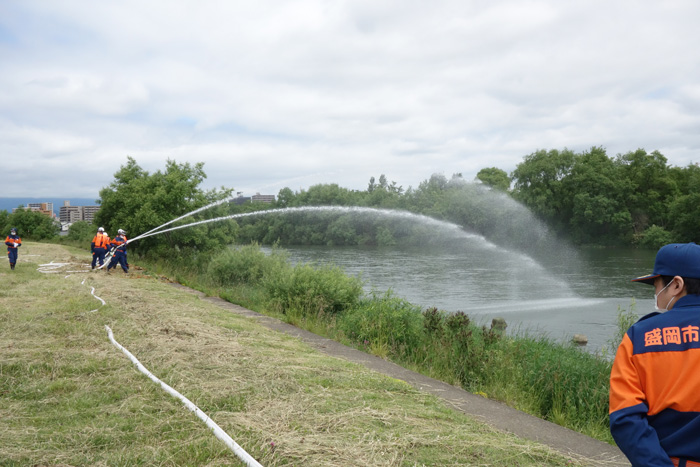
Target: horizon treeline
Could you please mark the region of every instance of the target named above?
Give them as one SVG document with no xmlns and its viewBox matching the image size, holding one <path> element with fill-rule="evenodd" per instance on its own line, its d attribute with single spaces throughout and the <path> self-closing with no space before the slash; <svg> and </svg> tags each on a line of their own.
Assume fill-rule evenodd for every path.
<svg viewBox="0 0 700 467">
<path fill-rule="evenodd" d="M 496 244 L 530 250 L 551 248 L 552 240 L 559 239 L 579 245 L 658 247 L 664 243 L 698 241 L 700 236 L 700 166 L 673 167 L 659 151 L 649 153 L 641 149 L 610 158 L 602 147 L 595 147 L 580 153 L 569 150 L 539 150 L 524 157 L 511 174 L 495 167 L 484 168 L 475 176 L 479 183 L 464 180 L 460 172 L 450 176 L 434 174 L 415 187 L 405 189 L 381 174 L 378 179 L 371 177 L 365 190 L 350 190 L 335 183 L 319 184 L 296 192 L 284 187 L 273 204 L 255 203 L 222 205 L 197 215 L 209 219 L 225 215 L 278 208 L 327 206 L 372 208 L 378 210 L 298 210 L 247 217 L 152 237 L 133 246 L 138 250 L 167 253 L 175 249 L 203 251 L 214 250 L 231 243 L 251 243 L 294 245 L 419 245 L 439 241 L 449 241 L 450 232 L 415 217 L 403 216 L 397 212 L 407 212 L 456 224 L 468 234 L 482 235 Z M 101 207 L 94 221 L 111 231 L 121 227 L 134 236 L 209 203 L 230 197 L 234 188 L 206 191 L 199 188 L 206 176 L 202 163 L 192 165 L 168 161 L 165 170 L 148 174 L 130 156 L 126 165 L 121 167 L 112 183 L 100 191 Z M 18 226 L 25 237 L 40 239 L 57 234 L 39 213 L 0 211 L 0 227 Z M 94 226 L 77 223 L 68 235 L 78 240 L 91 235 Z"/>
<path fill-rule="evenodd" d="M 382 175 L 377 180 L 372 176 L 366 190 L 349 190 L 334 184 L 321 184 L 296 192 L 286 187 L 280 191 L 275 207 L 330 206 L 360 206 L 404 210 L 451 222 L 503 245 L 529 248 L 550 242 L 555 237 L 580 245 L 618 246 L 625 245 L 652 248 L 671 242 L 700 241 L 700 167 L 694 163 L 682 168 L 670 166 L 664 156 L 657 151 L 649 153 L 642 149 L 610 157 L 603 148 L 595 147 L 580 153 L 569 150 L 539 150 L 525 157 L 511 174 L 494 167 L 482 169 L 475 178 L 488 187 L 466 182 L 460 173 L 448 178 L 436 173 L 415 188 L 404 189 Z M 418 226 L 408 226 L 394 218 L 375 219 L 360 223 L 350 219 L 352 214 L 337 215 L 325 221 L 317 214 L 296 213 L 297 223 L 284 216 L 266 216 L 246 221 L 239 232 L 241 240 L 265 243 L 346 245 L 410 243 L 421 243 L 426 238 L 415 235 Z"/>
</svg>

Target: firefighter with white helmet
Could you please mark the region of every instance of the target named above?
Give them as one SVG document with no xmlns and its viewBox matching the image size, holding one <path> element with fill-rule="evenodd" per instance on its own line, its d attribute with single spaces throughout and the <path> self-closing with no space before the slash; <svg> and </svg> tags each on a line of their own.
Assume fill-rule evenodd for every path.
<svg viewBox="0 0 700 467">
<path fill-rule="evenodd" d="M 93 239 L 91 243 L 91 251 L 93 255 L 92 264 L 92 269 L 95 269 L 96 265 L 98 261 L 100 266 L 104 266 L 104 261 L 110 242 L 109 236 L 105 231 L 103 227 L 99 227 L 97 233 Z"/>
<path fill-rule="evenodd" d="M 114 253 L 112 259 L 107 267 L 108 271 L 118 264 L 123 268 L 124 273 L 128 273 L 127 252 L 126 254 L 127 242 L 126 232 L 122 229 L 118 229 L 118 234 L 111 242 L 110 244 Z"/>
</svg>

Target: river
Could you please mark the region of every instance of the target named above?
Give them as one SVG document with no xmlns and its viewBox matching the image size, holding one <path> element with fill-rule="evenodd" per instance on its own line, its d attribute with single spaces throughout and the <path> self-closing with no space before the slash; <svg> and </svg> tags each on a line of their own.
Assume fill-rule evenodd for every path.
<svg viewBox="0 0 700 467">
<path fill-rule="evenodd" d="M 575 333 L 588 336 L 588 350 L 594 352 L 607 347 L 617 331 L 617 308 L 629 309 L 633 301 L 636 313 L 641 316 L 653 310 L 653 288 L 644 284 L 632 283 L 630 279 L 652 272 L 655 252 L 629 249 L 601 249 L 552 251 L 537 260 L 524 253 L 501 248 L 484 241 L 472 239 L 446 245 L 433 245 L 429 247 L 285 247 L 293 263 L 334 264 L 344 269 L 346 273 L 360 277 L 364 282 L 366 291 L 384 292 L 391 289 L 395 295 L 422 307 L 435 307 L 448 312 L 463 311 L 477 322 L 489 325 L 492 317 L 506 318 L 509 333 L 543 334 L 556 341 L 568 341 Z"/>
</svg>

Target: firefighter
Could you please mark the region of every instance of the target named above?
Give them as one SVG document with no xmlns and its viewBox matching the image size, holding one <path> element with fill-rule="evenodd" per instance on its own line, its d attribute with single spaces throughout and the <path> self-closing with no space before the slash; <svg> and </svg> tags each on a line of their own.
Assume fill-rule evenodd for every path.
<svg viewBox="0 0 700 467">
<path fill-rule="evenodd" d="M 657 252 L 653 273 L 632 280 L 654 286 L 656 312 L 644 316 L 626 332 L 613 363 L 610 382 L 610 430 L 617 444 L 634 466 L 700 466 L 700 396 L 700 378 L 695 374 L 700 357 L 700 246 L 694 243 L 665 245 Z"/>
<path fill-rule="evenodd" d="M 92 269 L 95 269 L 97 261 L 99 260 L 99 264 L 101 267 L 104 265 L 104 261 L 110 242 L 107 232 L 105 232 L 103 227 L 99 227 L 97 233 L 93 239 L 91 243 L 91 251 L 93 256 L 92 263 Z"/>
<path fill-rule="evenodd" d="M 113 239 L 112 239 L 110 244 L 114 252 L 112 259 L 107 268 L 108 271 L 113 268 L 118 264 L 123 268 L 124 273 L 128 273 L 127 252 L 126 253 L 127 241 L 126 232 L 122 229 L 118 229 L 118 235 Z"/>
<path fill-rule="evenodd" d="M 21 238 L 17 234 L 17 229 L 13 227 L 10 231 L 10 234 L 6 237 L 5 244 L 7 245 L 8 255 L 11 270 L 14 270 L 17 261 L 18 255 L 18 248 L 21 247 Z"/>
</svg>

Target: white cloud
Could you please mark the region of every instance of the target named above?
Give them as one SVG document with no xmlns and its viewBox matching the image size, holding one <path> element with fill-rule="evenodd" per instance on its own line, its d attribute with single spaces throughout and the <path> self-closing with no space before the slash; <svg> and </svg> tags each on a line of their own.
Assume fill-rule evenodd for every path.
<svg viewBox="0 0 700 467">
<path fill-rule="evenodd" d="M 689 1 L 556 2 L 552 0 L 525 1 L 323 1 L 317 0 L 242 2 L 210 1 L 92 3 L 81 0 L 49 3 L 29 0 L 8 5 L 0 19 L 0 139 L 0 150 L 13 160 L 32 161 L 31 176 L 18 166 L 5 179 L 12 193 L 91 197 L 107 184 L 129 154 L 146 170 L 162 170 L 166 159 L 192 163 L 203 161 L 211 186 L 227 185 L 247 192 L 266 191 L 274 193 L 289 183 L 294 190 L 327 181 L 362 190 L 371 176 L 383 174 L 405 187 L 415 186 L 435 172 L 448 175 L 459 171 L 470 180 L 480 168 L 494 166 L 510 171 L 528 154 L 538 149 L 606 147 L 610 155 L 637 149 L 660 150 L 672 164 L 681 166 L 699 159 L 700 64 L 693 59 L 700 34 L 694 22 L 700 12 L 700 4 Z"/>
</svg>

